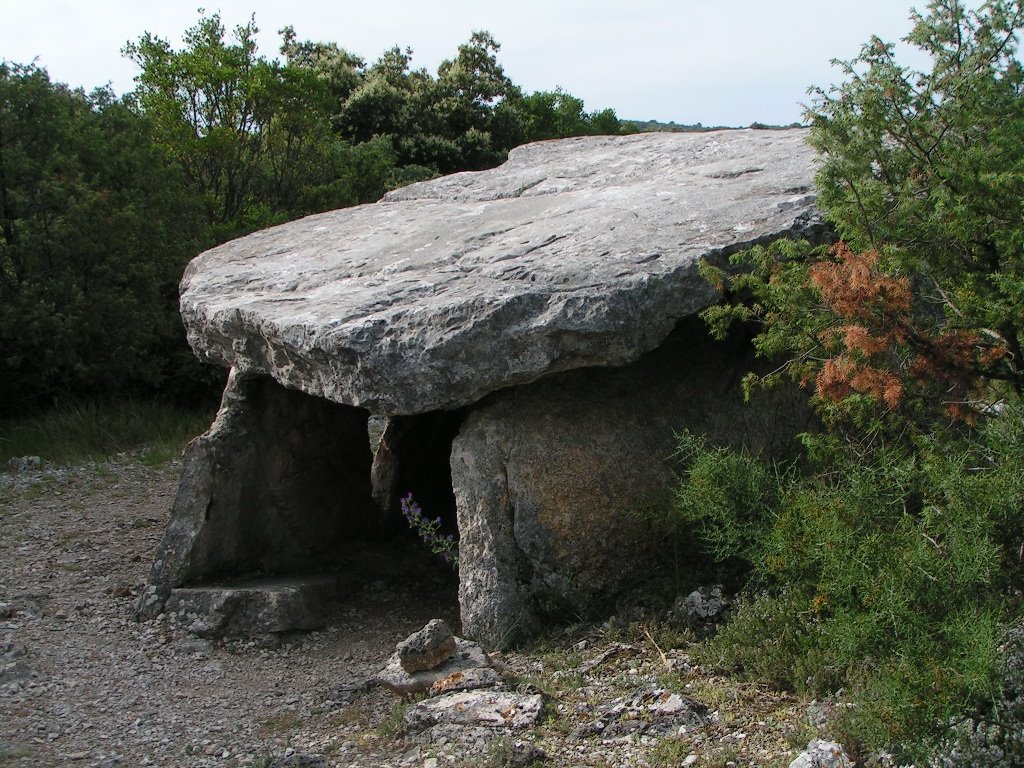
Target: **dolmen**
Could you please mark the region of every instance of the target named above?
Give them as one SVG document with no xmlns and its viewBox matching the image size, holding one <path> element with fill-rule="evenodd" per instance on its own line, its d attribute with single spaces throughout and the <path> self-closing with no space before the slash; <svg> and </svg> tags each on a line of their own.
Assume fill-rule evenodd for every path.
<svg viewBox="0 0 1024 768">
<path fill-rule="evenodd" d="M 650 575 L 652 536 L 641 510 L 663 503 L 672 481 L 675 435 L 684 429 L 706 435 L 713 443 L 780 452 L 809 417 L 801 394 L 783 390 L 744 405 L 739 380 L 756 365 L 747 338 L 712 341 L 697 313 L 723 299 L 718 289 L 700 277 L 698 263 L 782 237 L 819 239 L 827 231 L 814 208 L 814 156 L 803 129 L 644 134 L 541 142 L 514 149 L 504 165 L 489 171 L 456 174 L 392 191 L 380 202 L 307 217 L 220 245 L 193 260 L 181 282 L 181 312 L 194 353 L 231 371 L 214 424 L 186 450 L 178 495 L 137 613 L 145 618 L 170 610 L 197 613 L 208 634 L 259 634 L 307 628 L 323 618 L 318 607 L 357 542 L 394 531 L 407 496 L 458 532 L 459 601 L 463 635 L 496 646 L 538 630 L 546 621 L 591 614 Z"/>
</svg>

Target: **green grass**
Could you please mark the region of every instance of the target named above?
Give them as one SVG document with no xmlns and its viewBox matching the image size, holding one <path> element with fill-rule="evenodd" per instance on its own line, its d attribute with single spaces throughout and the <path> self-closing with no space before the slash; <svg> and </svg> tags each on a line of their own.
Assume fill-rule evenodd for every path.
<svg viewBox="0 0 1024 768">
<path fill-rule="evenodd" d="M 667 768 L 679 766 L 682 762 L 691 752 L 691 746 L 684 740 L 674 737 L 669 737 L 661 740 L 654 746 L 648 758 L 651 765 L 657 768 Z"/>
<path fill-rule="evenodd" d="M 302 720 L 298 713 L 290 711 L 284 711 L 259 722 L 260 731 L 266 734 L 275 735 L 294 732 L 302 725 Z"/>
<path fill-rule="evenodd" d="M 27 747 L 16 745 L 0 743 L 0 767 L 13 766 L 18 764 L 22 764 L 23 760 L 34 756 L 34 752 Z"/>
<path fill-rule="evenodd" d="M 405 714 L 411 705 L 411 701 L 403 700 L 394 704 L 388 716 L 381 722 L 377 728 L 377 732 L 383 739 L 397 739 L 405 730 Z"/>
<path fill-rule="evenodd" d="M 163 404 L 140 401 L 128 401 L 114 404 L 82 404 L 59 408 L 37 416 L 0 421 L 0 468 L 12 457 L 39 456 L 48 465 L 72 465 L 111 457 L 121 452 L 140 450 L 139 460 L 150 466 L 156 466 L 176 457 L 187 442 L 207 429 L 212 420 L 212 412 L 187 410 Z"/>
</svg>

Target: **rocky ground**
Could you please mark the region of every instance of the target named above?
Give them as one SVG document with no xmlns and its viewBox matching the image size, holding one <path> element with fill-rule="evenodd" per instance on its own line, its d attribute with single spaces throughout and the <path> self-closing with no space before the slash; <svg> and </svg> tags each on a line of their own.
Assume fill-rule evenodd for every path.
<svg viewBox="0 0 1024 768">
<path fill-rule="evenodd" d="M 544 712 L 536 725 L 518 730 L 441 725 L 416 729 L 405 722 L 411 704 L 376 686 L 366 685 L 401 640 L 436 616 L 458 629 L 454 583 L 408 554 L 368 553 L 359 560 L 368 575 L 362 585 L 338 604 L 323 630 L 274 642 L 230 641 L 216 645 L 190 635 L 166 617 L 139 624 L 132 611 L 167 519 L 179 469 L 175 462 L 153 469 L 126 455 L 115 461 L 70 469 L 34 469 L 0 475 L 0 766 L 203 766 L 264 768 L 290 766 L 649 766 L 786 766 L 813 735 L 823 707 L 740 683 L 691 665 L 684 638 L 649 625 L 612 621 L 563 635 L 527 650 L 499 656 L 507 689 L 543 694 Z M 637 702 L 668 701 L 672 693 L 689 708 L 683 720 L 667 720 Z"/>
</svg>

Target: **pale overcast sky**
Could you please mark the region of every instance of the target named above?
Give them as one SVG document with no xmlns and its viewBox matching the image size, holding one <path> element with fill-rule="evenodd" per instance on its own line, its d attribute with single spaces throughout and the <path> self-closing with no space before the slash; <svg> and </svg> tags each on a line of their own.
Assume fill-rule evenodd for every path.
<svg viewBox="0 0 1024 768">
<path fill-rule="evenodd" d="M 505 0 L 499 3 L 485 0 L 207 0 L 0 0 L 0 59 L 20 63 L 33 61 L 48 69 L 52 79 L 88 89 L 110 82 L 119 94 L 131 88 L 136 67 L 119 53 L 125 43 L 149 31 L 180 46 L 182 33 L 198 19 L 197 7 L 220 12 L 229 29 L 255 16 L 263 55 L 277 55 L 280 27 L 291 24 L 300 39 L 332 41 L 370 61 L 395 44 L 414 49 L 413 65 L 434 71 L 441 60 L 452 57 L 473 30 L 486 29 L 503 45 L 499 58 L 509 76 L 527 91 L 561 88 L 585 100 L 588 111 L 611 107 L 623 118 L 744 126 L 756 121 L 783 125 L 800 119 L 807 86 L 835 83 L 841 75 L 828 64 L 832 58 L 850 59 L 873 34 L 895 42 L 909 32 L 910 0 Z"/>
</svg>

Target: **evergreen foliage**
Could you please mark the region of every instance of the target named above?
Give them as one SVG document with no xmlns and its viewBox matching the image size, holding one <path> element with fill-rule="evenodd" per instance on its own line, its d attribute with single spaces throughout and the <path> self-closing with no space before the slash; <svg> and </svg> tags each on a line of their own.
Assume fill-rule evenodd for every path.
<svg viewBox="0 0 1024 768">
<path fill-rule="evenodd" d="M 1024 488 L 1020 473 L 1024 428 L 1021 352 L 1024 287 L 1024 223 L 1019 212 L 1024 184 L 1024 97 L 1016 46 L 1024 11 L 1019 0 L 991 0 L 972 13 L 956 0 L 933 0 L 907 39 L 932 57 L 931 71 L 913 72 L 896 64 L 893 46 L 873 38 L 843 71 L 847 80 L 836 88 L 812 91 L 811 142 L 821 153 L 818 201 L 843 240 L 830 248 L 783 242 L 734 256 L 731 265 L 704 266 L 706 276 L 726 289 L 733 301 L 704 313 L 714 334 L 725 334 L 732 323 L 754 324 L 757 353 L 780 362 L 771 374 L 746 378 L 748 394 L 788 378 L 808 391 L 824 429 L 802 437 L 806 453 L 799 464 L 782 473 L 747 457 L 682 440 L 686 460 L 676 495 L 678 518 L 728 570 L 745 563 L 747 590 L 736 618 L 706 649 L 707 657 L 783 687 L 825 695 L 844 688 L 855 700 L 836 726 L 840 738 L 862 756 L 883 748 L 918 760 L 965 713 L 999 725 L 995 737 L 982 739 L 976 730 L 958 742 L 962 754 L 992 755 L 1017 742 L 1001 735 L 1023 726 L 1009 697 L 1000 648 L 1022 616 L 1020 591 Z M 712 494 L 701 489 L 709 480 L 718 486 Z"/>
<path fill-rule="evenodd" d="M 100 397 L 113 392 L 149 397 L 166 394 L 188 402 L 197 382 L 207 376 L 187 353 L 176 309 L 177 284 L 183 264 L 199 249 L 200 220 L 194 200 L 177 169 L 151 137 L 150 122 L 102 90 L 89 95 L 51 83 L 44 69 L 4 64 L 0 66 L 0 378 L 0 410 L 9 413 L 35 405 L 68 399 Z"/>
<path fill-rule="evenodd" d="M 920 440 L 916 453 L 899 446 L 877 447 L 866 454 L 862 446 L 847 444 L 831 435 L 807 436 L 811 457 L 801 473 L 776 474 L 777 483 L 757 499 L 758 518 L 750 519 L 746 508 L 723 509 L 716 496 L 692 495 L 693 473 L 684 474 L 679 492 L 704 503 L 679 510 L 694 535 L 726 565 L 739 556 L 749 563 L 747 588 L 735 618 L 704 650 L 706 660 L 736 668 L 746 675 L 788 689 L 825 697 L 842 688 L 850 692 L 856 704 L 836 727 L 845 744 L 863 751 L 890 749 L 913 757 L 924 739 L 941 736 L 952 718 L 987 707 L 998 698 L 1000 661 L 998 647 L 1022 610 L 1016 592 L 1021 573 L 1019 551 L 1024 535 L 1024 485 L 1019 476 L 1019 455 L 1024 437 L 1024 413 L 1015 407 L 968 437 L 929 436 Z M 704 450 L 694 459 L 702 474 L 735 477 L 735 458 L 721 450 Z M 742 535 L 753 530 L 765 531 L 760 538 Z M 741 546 L 721 547 L 732 539 Z"/>
<path fill-rule="evenodd" d="M 1019 203 L 1024 196 L 1024 71 L 1017 56 L 1018 37 L 1024 18 L 1024 6 L 1014 0 L 989 0 L 977 11 L 967 11 L 959 0 L 932 0 L 927 15 L 914 14 L 915 26 L 907 40 L 931 57 L 932 69 L 922 73 L 898 66 L 892 45 L 872 38 L 856 60 L 843 64 L 847 82 L 828 91 L 817 90 L 809 113 L 812 142 L 824 159 L 818 179 L 819 201 L 853 250 L 879 250 L 886 270 L 913 279 L 917 298 L 943 330 L 970 333 L 974 347 L 992 351 L 983 372 L 988 379 L 1009 382 L 1018 396 L 1024 393 L 1022 338 L 1024 318 L 1024 230 Z"/>
</svg>

